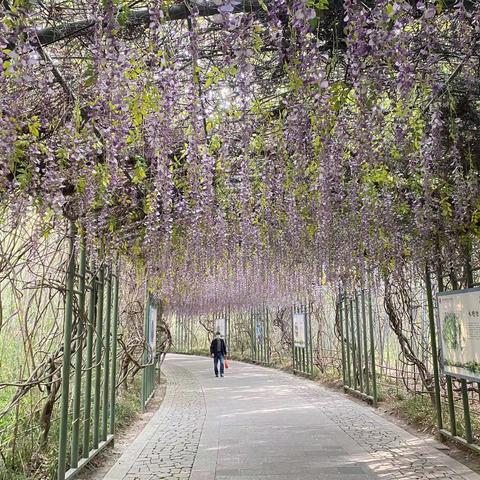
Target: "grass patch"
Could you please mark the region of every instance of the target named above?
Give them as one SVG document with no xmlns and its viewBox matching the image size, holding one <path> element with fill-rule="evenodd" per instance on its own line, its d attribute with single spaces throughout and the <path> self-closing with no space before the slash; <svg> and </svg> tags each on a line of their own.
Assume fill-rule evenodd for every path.
<svg viewBox="0 0 480 480">
<path fill-rule="evenodd" d="M 19 416 L 19 431 L 14 458 L 9 454 L 5 459 L 7 463 L 0 463 L 0 480 L 44 480 L 56 478 L 58 455 L 58 441 L 59 433 L 58 410 L 57 406 L 49 435 L 49 443 L 42 449 L 39 444 L 39 435 L 38 418 L 31 418 L 27 409 L 22 409 Z M 117 394 L 116 407 L 116 428 L 118 432 L 122 431 L 136 420 L 141 411 L 140 395 L 141 391 L 141 377 L 139 374 L 128 390 L 121 389 Z M 67 455 L 70 455 L 70 434 L 67 449 Z M 20 432 L 32 431 L 31 435 L 25 435 Z M 9 448 L 5 453 L 11 453 Z"/>
<path fill-rule="evenodd" d="M 138 375 L 133 385 L 127 390 L 122 390 L 117 398 L 116 415 L 116 428 L 119 430 L 123 430 L 136 420 L 141 411 L 141 404 L 140 400 L 141 388 L 141 379 Z"/>
<path fill-rule="evenodd" d="M 401 400 L 397 400 L 396 407 L 397 413 L 410 424 L 423 431 L 434 432 L 436 428 L 436 413 L 428 396 L 419 394 L 407 397 Z"/>
</svg>

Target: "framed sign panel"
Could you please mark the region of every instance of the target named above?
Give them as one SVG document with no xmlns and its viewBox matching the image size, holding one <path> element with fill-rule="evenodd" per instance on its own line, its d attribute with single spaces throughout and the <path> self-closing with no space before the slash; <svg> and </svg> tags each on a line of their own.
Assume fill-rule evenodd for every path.
<svg viewBox="0 0 480 480">
<path fill-rule="evenodd" d="M 149 347 L 149 361 L 151 362 L 155 356 L 156 348 L 156 341 L 157 319 L 157 307 L 151 304 L 149 306 L 148 329 L 147 336 L 147 340 Z"/>
<path fill-rule="evenodd" d="M 224 318 L 219 318 L 215 319 L 215 333 L 218 331 L 222 337 L 226 338 L 226 319 Z"/>
<path fill-rule="evenodd" d="M 257 343 L 263 343 L 264 341 L 264 336 L 265 332 L 264 325 L 264 321 L 261 319 L 257 319 L 256 322 L 256 330 L 255 328 L 256 339 Z"/>
<path fill-rule="evenodd" d="M 440 365 L 445 374 L 452 376 L 476 381 L 480 381 L 480 288 L 461 290 L 438 293 L 438 330 L 441 350 Z"/>
<path fill-rule="evenodd" d="M 305 348 L 306 344 L 306 313 L 293 313 L 293 327 L 294 347 Z"/>
</svg>

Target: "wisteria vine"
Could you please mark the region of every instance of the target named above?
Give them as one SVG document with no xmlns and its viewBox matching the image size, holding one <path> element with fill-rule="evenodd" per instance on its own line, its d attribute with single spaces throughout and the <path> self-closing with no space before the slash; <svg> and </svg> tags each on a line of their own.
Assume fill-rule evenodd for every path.
<svg viewBox="0 0 480 480">
<path fill-rule="evenodd" d="M 386 275 L 408 263 L 420 266 L 453 262 L 468 251 L 479 230 L 480 107 L 479 72 L 480 7 L 477 2 L 446 1 L 268 0 L 246 3 L 236 0 L 180 3 L 82 0 L 78 2 L 3 1 L 0 29 L 0 196 L 20 212 L 36 208 L 39 221 L 51 221 L 52 215 L 67 216 L 85 233 L 89 242 L 133 258 L 147 269 L 155 289 L 174 308 L 202 313 L 231 305 L 290 300 L 324 283 L 365 283 L 373 275 Z M 72 26 L 88 19 L 95 19 L 74 33 Z"/>
</svg>

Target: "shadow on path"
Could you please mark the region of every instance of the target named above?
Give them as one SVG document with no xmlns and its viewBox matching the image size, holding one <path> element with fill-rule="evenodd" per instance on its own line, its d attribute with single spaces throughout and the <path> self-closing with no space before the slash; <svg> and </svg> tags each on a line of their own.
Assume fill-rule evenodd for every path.
<svg viewBox="0 0 480 480">
<path fill-rule="evenodd" d="M 437 442 L 421 440 L 376 414 L 371 408 L 354 402 L 343 394 L 329 391 L 314 383 L 276 370 L 232 361 L 224 379 L 214 377 L 210 359 L 202 357 L 169 355 L 164 363 L 168 384 L 165 400 L 151 422 L 103 480 L 150 480 L 173 479 L 208 480 L 303 480 L 429 479 L 480 480 L 480 476 L 435 448 Z"/>
</svg>

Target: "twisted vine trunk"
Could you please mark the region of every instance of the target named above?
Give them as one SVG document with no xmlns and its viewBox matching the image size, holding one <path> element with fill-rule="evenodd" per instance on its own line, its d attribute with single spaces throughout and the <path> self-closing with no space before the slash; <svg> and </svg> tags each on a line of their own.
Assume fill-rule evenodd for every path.
<svg viewBox="0 0 480 480">
<path fill-rule="evenodd" d="M 406 361 L 417 368 L 423 386 L 428 393 L 431 399 L 432 405 L 435 405 L 434 384 L 432 375 L 414 347 L 412 341 L 415 329 L 415 320 L 412 314 L 412 295 L 406 283 L 403 279 L 395 280 L 386 276 L 385 281 L 384 306 L 388 317 L 390 326 L 397 337 L 401 351 Z"/>
</svg>

